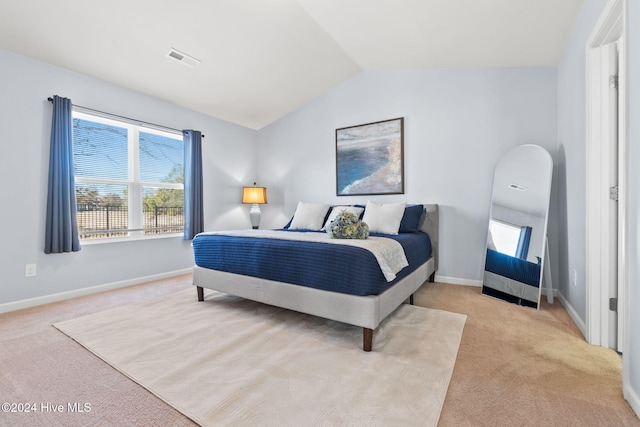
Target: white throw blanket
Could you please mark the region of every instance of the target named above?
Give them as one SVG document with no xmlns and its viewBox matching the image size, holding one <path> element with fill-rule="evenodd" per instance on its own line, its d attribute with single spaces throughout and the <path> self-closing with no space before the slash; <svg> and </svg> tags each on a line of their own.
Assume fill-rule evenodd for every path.
<svg viewBox="0 0 640 427">
<path fill-rule="evenodd" d="M 401 244 L 393 239 L 381 237 L 370 237 L 364 240 L 358 239 L 332 239 L 326 233 L 300 232 L 273 230 L 239 230 L 201 233 L 201 234 L 264 238 L 299 241 L 316 242 L 345 245 L 359 247 L 367 250 L 372 253 L 375 257 L 387 282 L 391 282 L 396 278 L 396 274 L 404 268 L 409 265 L 403 248 Z"/>
</svg>

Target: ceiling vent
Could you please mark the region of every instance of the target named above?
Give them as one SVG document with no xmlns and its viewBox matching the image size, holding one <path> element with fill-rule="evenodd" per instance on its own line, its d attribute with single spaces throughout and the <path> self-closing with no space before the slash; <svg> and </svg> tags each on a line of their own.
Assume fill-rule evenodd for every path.
<svg viewBox="0 0 640 427">
<path fill-rule="evenodd" d="M 509 188 L 519 191 L 526 191 L 528 188 L 524 186 L 514 183 L 513 183 L 509 185 Z"/>
<path fill-rule="evenodd" d="M 174 48 L 171 48 L 165 56 L 176 60 L 183 64 L 192 68 L 195 68 L 201 61 Z"/>
</svg>

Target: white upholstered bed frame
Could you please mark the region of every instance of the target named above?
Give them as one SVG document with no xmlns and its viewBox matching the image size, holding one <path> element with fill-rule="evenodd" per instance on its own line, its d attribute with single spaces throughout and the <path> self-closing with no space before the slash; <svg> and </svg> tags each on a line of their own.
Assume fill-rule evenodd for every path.
<svg viewBox="0 0 640 427">
<path fill-rule="evenodd" d="M 383 320 L 408 298 L 412 301 L 413 295 L 427 280 L 433 281 L 438 265 L 438 233 L 439 219 L 438 204 L 425 204 L 426 216 L 420 229 L 430 235 L 432 246 L 432 257 L 414 271 L 381 294 L 373 296 L 359 296 L 340 293 L 231 273 L 193 266 L 193 285 L 197 287 L 198 301 L 204 301 L 204 288 L 210 289 L 264 303 L 353 325 L 363 327 L 363 351 L 371 351 L 373 332 Z"/>
</svg>

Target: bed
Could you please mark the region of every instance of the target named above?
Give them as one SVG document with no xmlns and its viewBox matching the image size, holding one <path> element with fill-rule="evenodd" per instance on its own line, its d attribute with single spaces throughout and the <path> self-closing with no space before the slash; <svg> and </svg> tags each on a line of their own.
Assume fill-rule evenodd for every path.
<svg viewBox="0 0 640 427">
<path fill-rule="evenodd" d="M 405 206 L 401 226 L 410 208 L 415 212 L 419 210 L 420 220 L 410 232 L 398 232 L 396 236 L 381 233 L 374 227 L 368 241 L 391 240 L 400 244 L 406 250 L 408 266 L 399 271 L 391 281 L 371 253 L 361 256 L 366 251 L 358 246 L 360 242 L 353 242 L 354 246 L 333 240 L 324 242 L 312 241 L 328 234 L 316 226 L 311 229 L 286 227 L 282 230 L 250 230 L 234 232 L 201 233 L 194 238 L 193 245 L 196 264 L 193 268 L 193 284 L 196 288 L 198 300 L 203 301 L 205 288 L 304 313 L 354 325 L 363 328 L 363 351 L 372 351 L 374 331 L 380 323 L 405 301 L 413 302 L 413 293 L 427 281 L 433 281 L 438 265 L 438 206 L 434 204 Z M 405 247 L 418 247 L 423 244 L 415 242 L 427 242 L 428 250 L 418 250 L 422 255 L 416 255 Z M 308 265 L 302 272 L 294 268 L 297 261 Z M 294 225 L 300 208 L 300 203 L 295 215 L 288 225 Z M 367 219 L 370 202 L 367 203 L 363 219 Z M 300 240 L 289 241 L 289 235 L 297 235 Z M 321 222 L 328 225 L 328 218 L 323 214 Z M 376 219 L 369 215 L 370 223 Z M 329 207 L 328 214 L 336 209 Z"/>
<path fill-rule="evenodd" d="M 519 304 L 532 307 L 537 308 L 540 294 L 541 263 L 532 263 L 527 260 L 505 254 L 492 249 L 487 249 L 485 268 L 483 279 L 483 293 L 491 296 L 498 297 L 503 299 L 513 297 L 517 298 Z"/>
</svg>

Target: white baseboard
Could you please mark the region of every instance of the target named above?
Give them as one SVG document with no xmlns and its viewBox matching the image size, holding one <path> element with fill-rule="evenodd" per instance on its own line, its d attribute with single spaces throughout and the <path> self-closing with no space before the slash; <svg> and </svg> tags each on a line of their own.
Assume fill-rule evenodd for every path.
<svg viewBox="0 0 640 427">
<path fill-rule="evenodd" d="M 623 395 L 624 397 L 630 405 L 633 410 L 636 414 L 636 415 L 640 416 L 640 399 L 638 395 L 632 387 L 627 383 L 623 388 Z"/>
<path fill-rule="evenodd" d="M 463 279 L 459 278 L 442 276 L 436 275 L 435 278 L 436 282 L 469 286 L 482 287 L 482 281 L 480 280 Z"/>
<path fill-rule="evenodd" d="M 563 294 L 558 292 L 557 296 L 559 300 L 575 324 L 578 328 L 586 341 L 586 326 L 585 322 L 581 319 L 575 310 L 572 306 L 566 299 Z"/>
<path fill-rule="evenodd" d="M 1 304 L 0 305 L 0 313 L 8 312 L 50 303 L 56 302 L 73 298 L 125 287 L 168 278 L 191 273 L 193 268 L 186 268 L 188 269 L 179 270 L 115 282 L 84 288 L 53 294 Z"/>
</svg>

